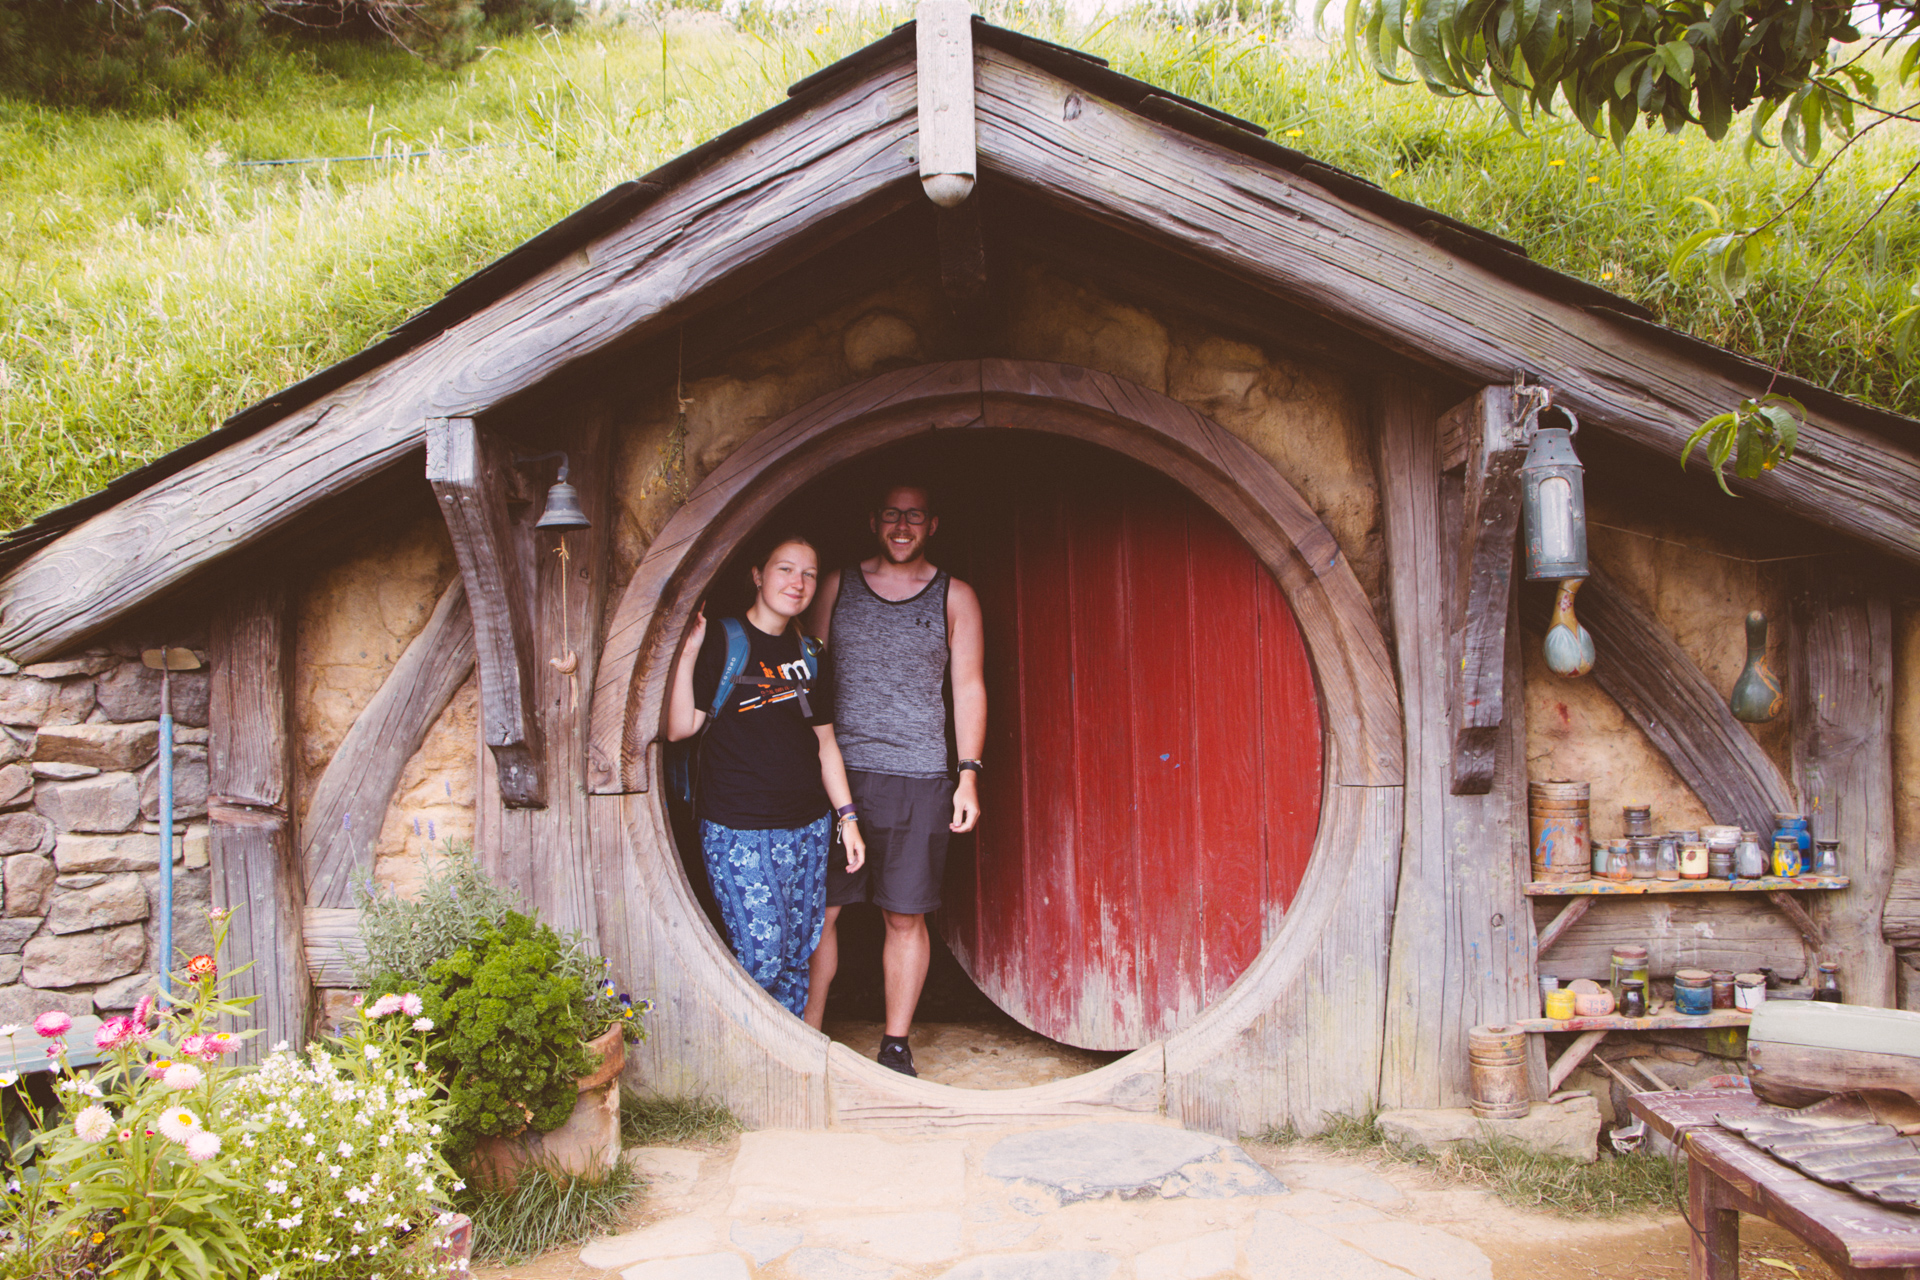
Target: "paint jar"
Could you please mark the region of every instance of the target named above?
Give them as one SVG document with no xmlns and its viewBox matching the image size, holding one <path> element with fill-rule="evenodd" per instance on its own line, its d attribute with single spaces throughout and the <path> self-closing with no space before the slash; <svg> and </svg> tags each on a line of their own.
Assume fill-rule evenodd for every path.
<svg viewBox="0 0 1920 1280">
<path fill-rule="evenodd" d="M 1678 862 L 1679 841 L 1676 832 L 1659 838 L 1657 861 L 1657 879 L 1663 881 L 1675 881 L 1679 879 Z"/>
<path fill-rule="evenodd" d="M 1766 978 L 1760 973 L 1743 973 L 1735 976 L 1735 1010 L 1752 1012 L 1766 1001 Z"/>
<path fill-rule="evenodd" d="M 1629 838 L 1649 836 L 1653 835 L 1650 805 L 1628 805 L 1623 807 L 1623 834 Z"/>
<path fill-rule="evenodd" d="M 1610 864 L 1608 843 L 1594 840 L 1591 847 L 1591 877 L 1596 880 L 1608 878 Z"/>
<path fill-rule="evenodd" d="M 1740 878 L 1751 879 L 1761 878 L 1768 873 L 1768 853 L 1761 845 L 1759 833 L 1755 831 L 1743 831 L 1741 840 L 1735 851 L 1735 872 Z"/>
<path fill-rule="evenodd" d="M 1686 865 L 1683 860 L 1682 871 L 1683 878 L 1704 879 L 1711 875 L 1716 853 L 1726 854 L 1726 865 L 1731 866 L 1732 858 L 1740 837 L 1740 829 L 1733 826 L 1713 825 L 1702 828 L 1702 833 L 1705 844 L 1706 854 L 1699 876 L 1688 876 Z"/>
<path fill-rule="evenodd" d="M 1548 1018 L 1556 1020 L 1568 1020 L 1575 1016 L 1576 999 L 1574 993 L 1567 989 L 1557 989 L 1547 993 L 1545 1001 L 1545 1013 Z"/>
<path fill-rule="evenodd" d="M 1709 847 L 1704 838 L 1697 832 L 1683 832 L 1678 851 L 1678 872 L 1681 879 L 1695 880 L 1706 878 L 1709 868 Z"/>
<path fill-rule="evenodd" d="M 1797 875 L 1805 873 L 1812 865 L 1812 843 L 1807 817 L 1796 813 L 1779 812 L 1774 814 L 1775 826 L 1773 834 L 1774 866 L 1776 875 Z M 1780 870 L 1791 861 L 1792 870 Z"/>
<path fill-rule="evenodd" d="M 1631 945 L 1621 945 L 1613 948 L 1610 959 L 1610 987 L 1617 1006 L 1623 1003 L 1623 983 L 1629 980 L 1638 981 L 1643 990 L 1649 978 L 1648 950 L 1645 946 Z"/>
<path fill-rule="evenodd" d="M 1818 972 L 1811 998 L 1816 1001 L 1832 1003 L 1843 1003 L 1843 997 L 1837 973 L 1837 964 L 1833 962 L 1821 962 L 1818 966 Z"/>
<path fill-rule="evenodd" d="M 1730 971 L 1712 971 L 1712 1007 L 1716 1010 L 1731 1009 L 1735 1008 L 1734 974 Z"/>
<path fill-rule="evenodd" d="M 1542 994 L 1543 1006 L 1552 993 L 1559 988 L 1559 981 L 1555 975 L 1542 974 L 1538 977 Z"/>
<path fill-rule="evenodd" d="M 1813 874 L 1824 876 L 1836 876 L 1840 874 L 1838 866 L 1838 853 L 1839 841 L 1834 839 L 1815 840 L 1815 855 Z"/>
<path fill-rule="evenodd" d="M 1633 865 L 1633 878 L 1637 880 L 1653 880 L 1657 878 L 1658 840 L 1651 836 L 1630 837 Z"/>
<path fill-rule="evenodd" d="M 1631 1018 L 1639 1018 L 1647 1016 L 1644 980 L 1628 979 L 1621 982 L 1621 995 L 1617 1011 L 1620 1016 Z"/>
<path fill-rule="evenodd" d="M 1603 1017 L 1612 1014 L 1615 1008 L 1615 1000 L 1610 990 L 1591 980 L 1578 980 L 1567 989 L 1573 997 L 1576 1017 Z"/>
<path fill-rule="evenodd" d="M 1529 783 L 1529 825 L 1533 881 L 1551 883 L 1584 880 L 1590 876 L 1591 862 L 1589 807 L 1589 783 L 1552 779 Z"/>
<path fill-rule="evenodd" d="M 1530 1093 L 1526 1062 L 1526 1033 L 1511 1025 L 1475 1026 L 1469 1030 L 1470 1103 L 1475 1116 L 1484 1119 L 1525 1117 L 1530 1109 Z"/>
<path fill-rule="evenodd" d="M 1608 864 L 1606 878 L 1615 881 L 1631 880 L 1633 876 L 1633 867 L 1631 841 L 1624 838 L 1608 841 Z"/>
<path fill-rule="evenodd" d="M 1713 980 L 1710 971 L 1695 969 L 1682 969 L 1675 972 L 1673 982 L 1675 1012 L 1687 1016 L 1703 1016 L 1711 1013 L 1713 1006 Z"/>
<path fill-rule="evenodd" d="M 1709 846 L 1709 879 L 1730 880 L 1735 879 L 1735 867 L 1736 849 L 1719 849 Z"/>
</svg>

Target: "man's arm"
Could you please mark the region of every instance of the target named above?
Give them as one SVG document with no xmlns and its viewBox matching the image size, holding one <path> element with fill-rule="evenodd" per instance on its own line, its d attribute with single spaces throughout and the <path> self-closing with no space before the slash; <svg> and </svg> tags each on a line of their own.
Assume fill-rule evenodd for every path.
<svg viewBox="0 0 1920 1280">
<path fill-rule="evenodd" d="M 984 681 L 984 637 L 981 610 L 976 593 L 968 585 L 956 579 L 950 582 L 947 598 L 947 621 L 956 746 L 960 760 L 980 760 L 984 747 L 987 711 Z M 974 829 L 980 815 L 976 772 L 961 771 L 954 796 L 954 811 L 950 829 L 958 833 Z"/>
<path fill-rule="evenodd" d="M 824 641 L 828 640 L 832 614 L 840 584 L 840 570 L 834 570 L 821 577 L 813 602 L 802 619 L 802 630 L 804 634 L 816 637 Z"/>
</svg>

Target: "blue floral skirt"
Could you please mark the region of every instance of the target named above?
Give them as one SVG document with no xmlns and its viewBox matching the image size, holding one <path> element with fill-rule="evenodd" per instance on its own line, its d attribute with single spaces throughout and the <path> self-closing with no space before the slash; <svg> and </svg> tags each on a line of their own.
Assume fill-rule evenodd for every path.
<svg viewBox="0 0 1920 1280">
<path fill-rule="evenodd" d="M 825 882 L 831 818 L 826 814 L 812 824 L 791 830 L 737 830 L 701 819 L 700 834 L 709 880 L 734 953 L 750 976 L 798 1017 L 804 1013 L 808 996 L 810 959 L 821 938 L 825 909 Z"/>
</svg>

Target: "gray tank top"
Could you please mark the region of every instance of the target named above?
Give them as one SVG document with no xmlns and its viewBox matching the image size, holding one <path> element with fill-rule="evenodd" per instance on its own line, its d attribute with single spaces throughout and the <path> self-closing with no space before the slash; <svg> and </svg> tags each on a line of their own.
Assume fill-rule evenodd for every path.
<svg viewBox="0 0 1920 1280">
<path fill-rule="evenodd" d="M 859 564 L 844 569 L 831 620 L 828 648 L 836 695 L 835 731 L 847 768 L 902 777 L 931 778 L 947 776 L 946 713 L 943 690 L 949 657 L 946 612 L 949 575 L 942 570 L 915 596 L 897 602 L 881 598 L 868 586 Z"/>
</svg>

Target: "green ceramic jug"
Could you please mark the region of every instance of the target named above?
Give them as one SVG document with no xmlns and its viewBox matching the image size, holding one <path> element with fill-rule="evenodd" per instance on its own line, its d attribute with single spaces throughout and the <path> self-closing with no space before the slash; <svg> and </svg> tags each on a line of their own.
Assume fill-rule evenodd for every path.
<svg viewBox="0 0 1920 1280">
<path fill-rule="evenodd" d="M 1584 579 L 1574 578 L 1560 581 L 1553 618 L 1545 641 L 1545 655 L 1548 667 L 1558 675 L 1569 677 L 1584 676 L 1592 670 L 1596 655 L 1594 642 L 1591 635 L 1578 621 L 1574 613 L 1574 598 Z"/>
<path fill-rule="evenodd" d="M 1732 712 L 1737 719 L 1751 723 L 1764 723 L 1776 717 L 1785 707 L 1784 692 L 1766 657 L 1768 621 L 1764 613 L 1755 609 L 1746 617 L 1747 657 L 1745 667 L 1736 681 L 1729 700 Z"/>
</svg>

